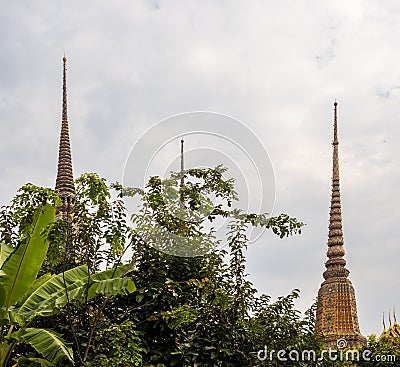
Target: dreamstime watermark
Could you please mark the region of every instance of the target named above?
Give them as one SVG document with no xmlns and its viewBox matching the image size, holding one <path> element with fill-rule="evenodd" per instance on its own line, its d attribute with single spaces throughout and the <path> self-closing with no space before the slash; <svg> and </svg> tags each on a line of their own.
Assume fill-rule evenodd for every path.
<svg viewBox="0 0 400 367">
<path fill-rule="evenodd" d="M 252 130 L 243 123 L 226 115 L 212 112 L 189 112 L 167 118 L 155 124 L 134 142 L 125 165 L 122 182 L 124 187 L 145 187 L 150 176 L 158 176 L 163 180 L 169 178 L 170 172 L 180 172 L 180 140 L 184 138 L 184 169 L 215 167 L 221 165 L 228 169 L 223 178 L 234 178 L 236 191 L 240 200 L 236 205 L 245 213 L 272 213 L 275 202 L 275 175 L 270 158 L 262 142 Z M 159 250 L 172 255 L 190 257 L 203 255 L 210 250 L 206 247 L 196 247 L 196 240 L 170 233 L 164 228 L 156 224 L 150 228 L 155 239 L 149 243 Z M 206 224 L 207 214 L 202 216 L 187 209 L 170 201 L 170 187 L 163 188 L 161 194 L 168 207 L 171 216 L 177 219 L 193 223 L 193 219 L 202 227 Z M 219 218 L 212 226 L 213 233 L 221 240 L 219 247 L 224 247 L 223 241 L 227 219 Z M 124 198 L 129 214 L 136 213 L 139 203 L 130 197 Z M 265 229 L 254 227 L 248 235 L 250 243 L 256 241 Z M 212 198 L 206 209 L 210 212 L 219 203 L 217 197 Z"/>
<path fill-rule="evenodd" d="M 347 345 L 347 341 L 344 339 L 339 339 L 337 342 L 337 349 L 325 349 L 320 352 L 311 349 L 299 351 L 295 349 L 287 350 L 282 349 L 277 351 L 273 349 L 269 350 L 267 346 L 257 352 L 257 358 L 261 361 L 273 361 L 275 360 L 283 362 L 287 361 L 302 362 L 318 361 L 319 362 L 326 360 L 330 361 L 351 362 L 369 361 L 384 362 L 396 362 L 396 356 L 388 354 L 377 355 L 373 355 L 372 351 L 367 349 L 362 351 L 354 349 L 346 349 Z"/>
</svg>

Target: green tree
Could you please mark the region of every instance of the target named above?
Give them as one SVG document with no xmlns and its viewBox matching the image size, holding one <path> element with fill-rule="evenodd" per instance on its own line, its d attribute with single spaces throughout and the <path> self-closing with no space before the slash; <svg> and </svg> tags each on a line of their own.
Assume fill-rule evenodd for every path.
<svg viewBox="0 0 400 367">
<path fill-rule="evenodd" d="M 387 336 L 383 336 L 379 338 L 374 335 L 369 336 L 367 345 L 359 351 L 362 353 L 366 353 L 367 360 L 362 360 L 359 365 L 368 367 L 395 366 L 400 366 L 400 338 L 391 338 Z"/>
<path fill-rule="evenodd" d="M 84 174 L 76 182 L 77 195 L 73 215 L 56 222 L 47 232 L 51 243 L 43 272 L 64 273 L 77 266 L 86 266 L 90 275 L 102 269 L 119 268 L 125 251 L 129 249 L 132 254 L 129 264 L 133 267 L 129 274 L 138 289 L 131 295 L 108 298 L 98 297 L 82 304 L 67 303 L 60 313 L 35 323 L 37 327 L 51 328 L 63 334 L 71 342 L 77 365 L 88 366 L 263 366 L 267 362 L 258 360 L 257 353 L 265 347 L 285 349 L 293 346 L 318 350 L 322 342 L 313 332 L 313 313 L 311 309 L 304 319 L 294 306 L 298 291 L 272 302 L 268 296 L 258 294 L 256 289 L 246 277 L 246 254 L 249 230 L 254 226 L 264 227 L 280 237 L 300 233 L 303 224 L 284 214 L 274 217 L 245 213 L 235 207 L 237 199 L 233 179 L 224 179 L 225 170 L 221 167 L 209 169 L 194 169 L 184 172 L 184 186 L 180 185 L 180 174 L 173 173 L 168 180 L 152 177 L 145 188 L 124 188 L 117 183 L 107 187 L 105 180 L 94 174 Z M 14 200 L 14 207 L 0 213 L 0 225 L 3 237 L 15 238 L 16 212 L 27 213 L 45 189 L 25 187 Z M 129 200 L 130 196 L 139 197 L 141 205 L 131 218 L 133 225 L 128 226 L 128 216 L 123 199 Z M 212 226 L 219 221 L 226 221 L 226 236 L 218 239 Z M 267 365 L 283 365 L 280 361 L 272 360 Z M 20 354 L 26 357 L 29 351 L 23 349 Z"/>
<path fill-rule="evenodd" d="M 27 235 L 15 249 L 9 245 L 1 243 L 0 251 L 1 255 L 0 272 L 0 366 L 6 367 L 16 346 L 20 342 L 26 342 L 30 344 L 41 354 L 51 362 L 58 363 L 61 359 L 66 358 L 72 361 L 72 351 L 66 347 L 61 339 L 55 334 L 47 330 L 28 327 L 30 319 L 35 316 L 36 308 L 32 308 L 26 305 L 26 301 L 46 279 L 35 281 L 46 254 L 48 245 L 41 233 L 42 230 L 54 220 L 54 207 L 46 206 L 37 210 L 33 217 L 31 230 L 26 227 L 22 231 Z M 42 344 L 46 342 L 46 347 Z"/>
<path fill-rule="evenodd" d="M 9 240 L 15 237 L 15 243 L 0 243 L 0 367 L 7 366 L 15 350 L 20 343 L 28 343 L 40 354 L 47 359 L 36 358 L 33 360 L 24 356 L 17 360 L 17 364 L 29 361 L 33 363 L 40 363 L 48 366 L 58 364 L 64 359 L 73 362 L 71 349 L 66 347 L 63 341 L 58 334 L 49 329 L 31 327 L 38 317 L 51 316 L 71 302 L 83 303 L 89 301 L 98 295 L 110 296 L 134 291 L 135 287 L 131 279 L 122 277 L 127 271 L 126 266 L 91 274 L 85 265 L 70 269 L 58 275 L 46 274 L 36 279 L 45 258 L 48 248 L 48 242 L 43 232 L 54 223 L 54 206 L 44 204 L 32 212 L 27 210 L 19 223 L 18 232 L 13 232 L 13 236 L 4 236 Z M 9 214 L 9 208 L 5 208 Z"/>
<path fill-rule="evenodd" d="M 303 224 L 284 214 L 274 217 L 245 213 L 232 206 L 237 197 L 232 180 L 223 179 L 224 170 L 220 167 L 212 169 L 193 169 L 185 172 L 185 184 L 181 187 L 179 174 L 174 174 L 166 181 L 154 176 L 150 179 L 145 190 L 127 189 L 122 191 L 122 195 L 140 195 L 143 204 L 138 212 L 133 215 L 132 220 L 135 226 L 131 235 L 136 267 L 132 274 L 138 289 L 134 297 L 119 297 L 107 311 L 111 317 L 120 320 L 133 320 L 138 328 L 143 350 L 143 363 L 147 366 L 247 366 L 266 365 L 257 359 L 257 352 L 266 346 L 285 348 L 292 346 L 321 349 L 320 339 L 313 334 L 313 320 L 311 310 L 305 320 L 294 308 L 294 300 L 298 295 L 298 291 L 271 304 L 267 296 L 257 296 L 257 291 L 247 278 L 245 253 L 248 242 L 248 229 L 254 226 L 263 226 L 281 237 L 299 233 Z M 205 226 L 221 218 L 228 220 L 226 242 L 226 248 L 218 249 L 221 240 L 216 239 L 212 226 Z M 204 256 L 177 257 L 167 253 L 200 254 L 208 250 Z M 218 199 L 216 205 L 210 202 L 211 194 Z M 271 361 L 270 365 L 283 365 L 278 361 Z"/>
</svg>

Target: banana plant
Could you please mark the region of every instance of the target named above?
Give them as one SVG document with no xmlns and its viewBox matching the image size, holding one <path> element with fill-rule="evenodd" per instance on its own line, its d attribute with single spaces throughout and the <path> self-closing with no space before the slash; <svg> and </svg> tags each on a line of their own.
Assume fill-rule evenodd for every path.
<svg viewBox="0 0 400 367">
<path fill-rule="evenodd" d="M 40 269 L 45 259 L 48 248 L 48 243 L 42 233 L 46 227 L 54 221 L 55 209 L 49 205 L 44 205 L 36 210 L 29 233 L 15 249 L 4 243 L 0 243 L 0 367 L 8 366 L 16 346 L 20 343 L 28 343 L 44 358 L 33 358 L 21 357 L 20 361 L 30 361 L 36 365 L 47 366 L 56 366 L 65 361 L 73 362 L 72 348 L 67 347 L 61 336 L 49 329 L 29 327 L 36 318 L 53 315 L 70 302 L 84 303 L 100 294 L 107 297 L 118 294 L 127 294 L 136 290 L 132 279 L 123 276 L 128 272 L 127 266 L 121 266 L 90 275 L 86 265 L 74 268 L 60 274 L 47 274 L 37 278 Z"/>
</svg>

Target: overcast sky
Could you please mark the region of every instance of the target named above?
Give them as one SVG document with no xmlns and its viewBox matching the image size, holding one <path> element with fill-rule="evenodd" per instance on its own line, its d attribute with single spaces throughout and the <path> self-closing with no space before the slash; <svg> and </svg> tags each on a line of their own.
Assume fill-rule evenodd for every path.
<svg viewBox="0 0 400 367">
<path fill-rule="evenodd" d="M 97 171 L 110 182 L 122 180 L 125 163 L 134 143 L 154 124 L 173 115 L 194 111 L 211 111 L 228 115 L 242 122 L 264 144 L 274 167 L 276 186 L 274 214 L 285 212 L 307 223 L 302 235 L 280 241 L 267 232 L 248 250 L 248 271 L 258 289 L 275 297 L 288 294 L 294 287 L 301 290 L 300 309 L 305 310 L 313 303 L 322 280 L 326 249 L 330 195 L 333 101 L 338 99 L 341 182 L 346 257 L 356 291 L 360 328 L 365 335 L 381 332 L 382 313 L 395 305 L 400 309 L 399 187 L 400 89 L 400 4 L 397 0 L 379 1 L 357 0 L 333 1 L 235 1 L 229 0 L 176 1 L 26 1 L 5 2 L 0 9 L 0 150 L 1 154 L 0 187 L 0 204 L 6 204 L 22 184 L 29 182 L 44 186 L 54 187 L 61 115 L 62 59 L 64 51 L 68 58 L 68 95 L 71 138 L 75 177 L 84 172 Z M 186 166 L 209 165 L 212 146 L 199 155 L 186 157 Z M 201 149 L 205 143 L 201 137 L 187 136 L 186 149 Z M 221 155 L 231 156 L 233 151 L 210 139 Z M 250 178 L 247 183 L 250 193 L 258 190 Z M 234 158 L 239 170 L 245 171 L 239 158 Z M 175 161 L 159 159 L 174 168 Z M 239 138 L 239 145 L 252 144 Z"/>
</svg>

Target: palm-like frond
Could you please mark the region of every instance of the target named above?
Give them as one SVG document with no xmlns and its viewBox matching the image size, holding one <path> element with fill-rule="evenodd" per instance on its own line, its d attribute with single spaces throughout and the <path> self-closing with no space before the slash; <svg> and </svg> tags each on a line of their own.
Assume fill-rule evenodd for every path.
<svg viewBox="0 0 400 367">
<path fill-rule="evenodd" d="M 33 328 L 24 328 L 12 334 L 11 337 L 21 342 L 29 343 L 37 352 L 45 357 L 49 361 L 57 365 L 61 360 L 66 359 L 73 363 L 72 349 L 65 346 L 64 342 L 59 335 L 54 332 L 47 329 Z"/>
</svg>

